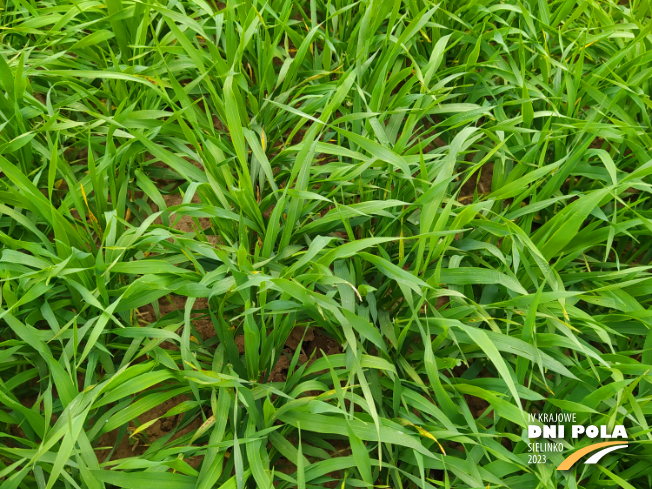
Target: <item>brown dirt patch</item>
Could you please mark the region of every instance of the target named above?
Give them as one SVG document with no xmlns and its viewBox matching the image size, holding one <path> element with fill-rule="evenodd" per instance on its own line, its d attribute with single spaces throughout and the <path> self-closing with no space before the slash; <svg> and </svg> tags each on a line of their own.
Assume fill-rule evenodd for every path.
<svg viewBox="0 0 652 489">
<path fill-rule="evenodd" d="M 121 440 L 117 439 L 118 433 L 117 429 L 101 435 L 98 444 L 99 448 L 112 446 L 117 447 L 109 459 L 112 461 L 144 454 L 151 443 L 173 431 L 182 422 L 183 414 L 160 419 L 147 428 L 142 432 L 131 438 L 129 436 L 136 428 L 134 423 L 130 422 L 127 433 Z M 180 395 L 172 398 L 137 417 L 140 424 L 159 418 L 168 412 L 172 408 L 189 399 L 186 395 Z M 171 437 L 170 441 L 174 440 L 198 429 L 204 420 L 199 416 L 182 429 L 178 431 Z M 109 448 L 102 450 L 94 450 L 101 464 L 110 453 Z M 185 461 L 195 468 L 199 466 L 203 457 L 191 457 Z"/>
<path fill-rule="evenodd" d="M 158 300 L 160 318 L 174 311 L 184 311 L 188 297 L 171 294 Z M 191 322 L 196 331 L 201 335 L 201 339 L 205 341 L 216 335 L 215 329 L 212 322 L 209 318 L 203 317 L 204 313 L 200 312 L 194 313 L 191 313 Z M 144 324 L 154 323 L 157 319 L 153 306 L 149 304 L 139 309 L 138 314 Z M 208 306 L 207 298 L 197 298 L 191 310 L 206 310 Z M 177 346 L 163 341 L 162 346 L 169 349 L 178 350 Z"/>
<path fill-rule="evenodd" d="M 493 163 L 487 163 L 479 170 L 480 174 L 480 179 L 475 175 L 466 182 L 462 187 L 460 191 L 460 201 L 468 200 L 472 199 L 477 188 L 478 195 L 486 195 L 491 193 L 491 189 L 493 177 Z"/>
</svg>

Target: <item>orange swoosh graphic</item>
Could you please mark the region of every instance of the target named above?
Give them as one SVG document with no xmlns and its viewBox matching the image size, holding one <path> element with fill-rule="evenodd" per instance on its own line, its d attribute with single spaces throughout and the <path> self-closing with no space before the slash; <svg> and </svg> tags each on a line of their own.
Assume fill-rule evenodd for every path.
<svg viewBox="0 0 652 489">
<path fill-rule="evenodd" d="M 567 470 L 571 468 L 580 458 L 589 453 L 604 447 L 615 445 L 628 445 L 627 441 L 619 441 L 615 442 L 605 442 L 593 444 L 583 448 L 575 452 L 570 455 L 558 466 L 556 470 Z"/>
</svg>

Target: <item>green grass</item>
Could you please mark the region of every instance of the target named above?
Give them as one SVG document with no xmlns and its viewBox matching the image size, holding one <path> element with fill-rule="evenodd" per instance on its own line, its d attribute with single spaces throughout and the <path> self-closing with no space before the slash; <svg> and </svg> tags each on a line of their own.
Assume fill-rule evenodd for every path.
<svg viewBox="0 0 652 489">
<path fill-rule="evenodd" d="M 0 489 L 155 488 L 159 489 L 375 487 L 408 488 L 649 488 L 652 483 L 652 311 L 651 111 L 652 29 L 650 1 L 443 1 L 244 0 L 240 2 L 129 0 L 0 0 L 0 284 Z M 565 454 L 548 454 L 549 464 L 528 465 L 526 413 L 576 412 L 580 423 L 626 425 L 631 446 L 592 465 L 580 464 L 567 473 L 553 470 L 569 452 L 597 440 L 564 440 Z M 173 419 L 164 437 L 151 430 Z M 127 436 L 127 455 L 118 456 L 117 445 Z"/>
</svg>

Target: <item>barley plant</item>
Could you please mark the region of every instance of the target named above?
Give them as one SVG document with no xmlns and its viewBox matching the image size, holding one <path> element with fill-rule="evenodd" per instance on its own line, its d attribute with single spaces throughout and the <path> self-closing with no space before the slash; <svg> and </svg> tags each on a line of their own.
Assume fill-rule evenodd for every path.
<svg viewBox="0 0 652 489">
<path fill-rule="evenodd" d="M 652 20 L 651 0 L 297 0 L 0 0 L 0 489 L 487 488 L 652 488 L 652 176 Z M 568 471 L 554 470 L 568 453 L 598 440 L 565 437 L 562 452 L 547 452 L 547 463 L 530 463 L 529 414 L 573 412 L 582 425 L 626 426 L 629 447 L 594 464 L 578 464 Z"/>
</svg>

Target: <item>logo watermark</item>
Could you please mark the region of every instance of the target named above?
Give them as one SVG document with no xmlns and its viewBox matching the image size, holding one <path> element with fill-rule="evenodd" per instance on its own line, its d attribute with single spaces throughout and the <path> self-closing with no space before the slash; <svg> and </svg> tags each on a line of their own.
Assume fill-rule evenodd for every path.
<svg viewBox="0 0 652 489">
<path fill-rule="evenodd" d="M 529 463 L 547 463 L 546 453 L 560 453 L 564 451 L 564 444 L 557 440 L 569 439 L 576 440 L 585 438 L 594 439 L 599 437 L 606 440 L 611 439 L 622 439 L 618 441 L 608 441 L 591 444 L 575 451 L 569 455 L 557 466 L 557 470 L 569 470 L 584 456 L 593 453 L 584 463 L 589 464 L 597 464 L 603 457 L 612 452 L 629 446 L 627 440 L 628 436 L 624 425 L 615 425 L 612 430 L 606 425 L 587 425 L 578 423 L 576 413 L 558 412 L 560 413 L 543 413 L 529 414 L 528 437 L 531 441 L 528 445 Z"/>
</svg>

